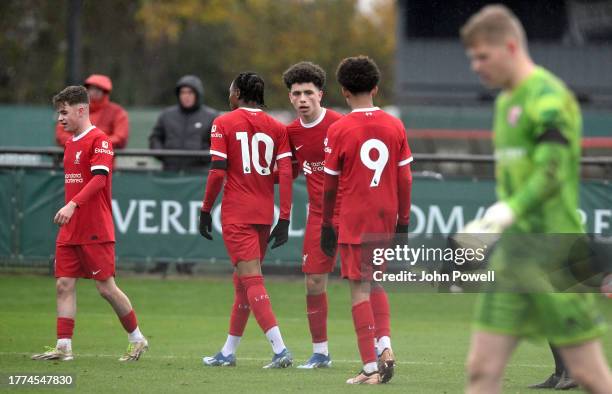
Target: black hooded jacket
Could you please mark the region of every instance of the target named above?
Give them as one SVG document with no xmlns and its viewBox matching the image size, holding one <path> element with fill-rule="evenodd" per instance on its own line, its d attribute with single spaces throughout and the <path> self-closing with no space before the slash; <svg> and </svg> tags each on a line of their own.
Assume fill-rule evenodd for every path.
<svg viewBox="0 0 612 394">
<path fill-rule="evenodd" d="M 220 112 L 202 104 L 204 91 L 202 83 L 198 77 L 191 75 L 187 75 L 180 78 L 176 85 L 177 104 L 163 110 L 160 114 L 149 138 L 149 148 L 154 149 L 206 150 L 210 148 L 210 131 L 214 120 Z M 208 157 L 200 158 L 161 157 L 165 170 L 175 171 L 179 170 L 200 169 L 207 167 L 210 160 Z M 181 88 L 186 86 L 192 88 L 196 94 L 196 104 L 190 108 L 183 108 L 180 104 L 178 95 Z"/>
</svg>

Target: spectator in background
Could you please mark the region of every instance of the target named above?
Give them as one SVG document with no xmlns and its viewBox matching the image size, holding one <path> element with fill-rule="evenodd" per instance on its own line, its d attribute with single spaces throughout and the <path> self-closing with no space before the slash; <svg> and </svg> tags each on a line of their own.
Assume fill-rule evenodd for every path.
<svg viewBox="0 0 612 394">
<path fill-rule="evenodd" d="M 84 81 L 84 85 L 87 89 L 90 102 L 90 119 L 93 125 L 105 132 L 109 137 L 114 149 L 122 149 L 127 145 L 129 132 L 129 122 L 127 112 L 119 105 L 110 101 L 109 95 L 112 90 L 112 80 L 107 76 L 99 74 L 92 74 Z M 56 124 L 56 141 L 59 146 L 64 146 L 66 141 L 74 135 L 66 131 L 60 123 Z"/>
<path fill-rule="evenodd" d="M 203 104 L 203 86 L 201 81 L 197 76 L 187 75 L 180 78 L 176 85 L 176 93 L 178 104 L 164 109 L 160 114 L 149 138 L 149 145 L 151 149 L 208 150 L 210 145 L 210 132 L 214 119 L 220 114 L 215 110 Z M 162 157 L 164 170 L 176 171 L 183 170 L 206 170 L 211 157 L 207 156 L 202 158 L 176 157 Z"/>
<path fill-rule="evenodd" d="M 212 108 L 202 104 L 204 91 L 202 83 L 198 77 L 191 75 L 185 75 L 178 80 L 175 91 L 178 103 L 163 110 L 160 114 L 149 138 L 149 145 L 151 149 L 204 150 L 208 150 L 210 146 L 210 133 L 214 119 L 218 116 L 219 112 Z M 162 157 L 163 169 L 169 171 L 206 171 L 211 157 Z M 194 263 L 176 263 L 176 269 L 179 274 L 192 274 Z M 158 261 L 150 273 L 157 273 L 166 274 L 169 266 L 168 262 Z"/>
</svg>

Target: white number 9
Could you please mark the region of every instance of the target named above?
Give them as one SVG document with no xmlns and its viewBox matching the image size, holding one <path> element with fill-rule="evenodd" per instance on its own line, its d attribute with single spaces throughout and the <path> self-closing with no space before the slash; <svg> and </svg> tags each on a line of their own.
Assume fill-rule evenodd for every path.
<svg viewBox="0 0 612 394">
<path fill-rule="evenodd" d="M 374 174 L 369 187 L 378 187 L 382 173 L 389 159 L 389 153 L 388 149 L 384 143 L 377 139 L 370 139 L 363 144 L 360 151 L 360 157 L 363 164 L 369 169 L 374 170 Z M 371 159 L 370 154 L 372 150 L 378 151 L 378 157 L 375 161 Z"/>
</svg>

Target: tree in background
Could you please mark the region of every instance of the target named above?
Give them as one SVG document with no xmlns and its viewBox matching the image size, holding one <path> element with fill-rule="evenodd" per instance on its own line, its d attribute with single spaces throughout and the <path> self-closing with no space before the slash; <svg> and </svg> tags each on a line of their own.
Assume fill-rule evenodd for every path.
<svg viewBox="0 0 612 394">
<path fill-rule="evenodd" d="M 175 102 L 174 85 L 180 75 L 193 72 L 201 77 L 206 87 L 205 101 L 213 106 L 225 108 L 227 104 L 227 85 L 237 72 L 248 69 L 256 71 L 265 78 L 267 85 L 266 101 L 269 108 L 288 108 L 287 93 L 281 79 L 282 72 L 293 63 L 305 59 L 317 62 L 328 72 L 326 106 L 345 106 L 334 77 L 336 66 L 343 57 L 366 53 L 376 60 L 383 74 L 379 104 L 391 102 L 395 40 L 395 0 L 376 0 L 371 3 L 371 12 L 365 15 L 359 11 L 356 0 L 110 0 L 104 2 L 84 0 L 82 13 L 83 76 L 94 72 L 108 74 L 114 82 L 113 98 L 124 105 L 137 106 L 170 104 Z M 65 58 L 66 1 L 9 0 L 0 3 L 0 102 L 23 103 L 47 103 L 49 96 L 63 86 Z"/>
</svg>

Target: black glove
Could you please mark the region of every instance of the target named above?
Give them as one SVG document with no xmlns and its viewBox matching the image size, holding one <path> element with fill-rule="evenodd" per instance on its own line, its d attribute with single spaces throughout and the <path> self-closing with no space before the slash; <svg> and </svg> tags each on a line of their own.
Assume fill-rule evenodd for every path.
<svg viewBox="0 0 612 394">
<path fill-rule="evenodd" d="M 407 224 L 405 225 L 397 223 L 396 228 L 396 234 L 407 234 L 409 225 Z"/>
<path fill-rule="evenodd" d="M 269 237 L 268 242 L 269 244 L 274 238 L 275 240 L 274 244 L 271 247 L 272 250 L 286 243 L 288 240 L 289 220 L 283 219 L 279 219 L 276 225 L 272 231 Z"/>
<path fill-rule="evenodd" d="M 320 242 L 321 248 L 326 255 L 330 257 L 334 257 L 335 255 L 337 244 L 337 236 L 332 226 L 322 225 L 321 230 L 321 235 Z"/>
<path fill-rule="evenodd" d="M 213 239 L 211 234 L 212 232 L 212 218 L 210 212 L 201 211 L 200 215 L 199 226 L 199 231 L 202 236 L 207 239 L 211 240 Z"/>
</svg>

